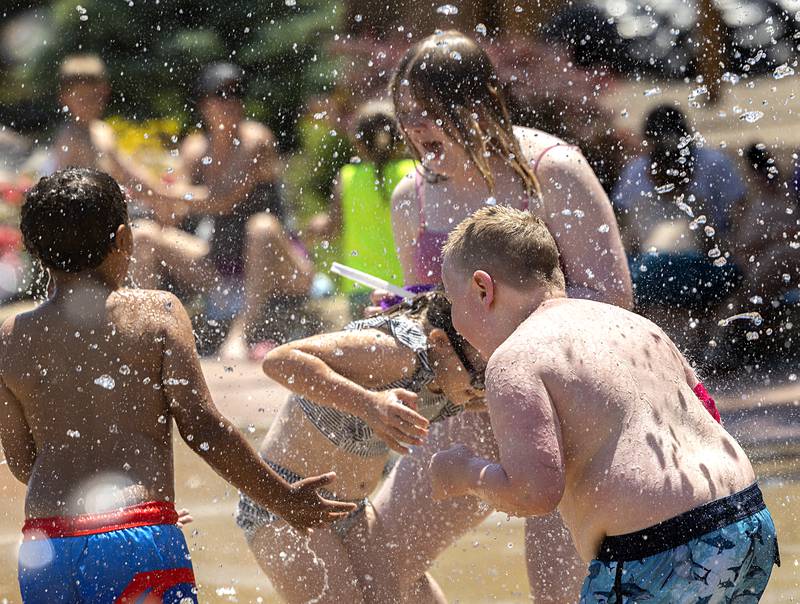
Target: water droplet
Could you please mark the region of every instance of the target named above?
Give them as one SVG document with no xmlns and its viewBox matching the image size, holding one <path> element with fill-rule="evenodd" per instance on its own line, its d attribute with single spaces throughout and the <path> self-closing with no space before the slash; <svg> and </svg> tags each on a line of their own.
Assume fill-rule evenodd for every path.
<svg viewBox="0 0 800 604">
<path fill-rule="evenodd" d="M 728 82 L 732 85 L 736 85 L 741 79 L 739 75 L 727 72 L 721 77 L 722 81 Z"/>
<path fill-rule="evenodd" d="M 74 430 L 70 429 L 65 433 L 71 438 L 80 438 L 81 434 L 78 430 Z"/>
<path fill-rule="evenodd" d="M 451 51 L 450 56 L 451 58 L 457 61 L 461 61 L 462 60 L 462 56 L 459 52 L 455 51 Z"/>
<path fill-rule="evenodd" d="M 752 331 L 748 332 L 746 332 L 746 339 L 749 341 L 753 341 L 759 339 L 759 335 L 758 332 Z"/>
<path fill-rule="evenodd" d="M 706 86 L 704 85 L 694 89 L 690 94 L 688 98 L 689 101 L 694 101 L 698 97 L 707 94 L 708 90 Z"/>
<path fill-rule="evenodd" d="M 94 384 L 98 385 L 105 389 L 110 390 L 115 389 L 115 381 L 110 375 L 104 374 L 94 380 Z"/>
<path fill-rule="evenodd" d="M 656 86 L 656 87 L 649 89 L 644 92 L 644 97 L 649 97 L 658 95 L 662 93 L 662 91 L 660 87 Z"/>
<path fill-rule="evenodd" d="M 756 304 L 758 305 L 763 304 L 763 299 L 761 296 L 755 295 L 751 297 L 750 296 L 749 300 L 751 303 Z"/>
<path fill-rule="evenodd" d="M 356 14 L 354 18 L 355 21 L 357 22 L 361 22 L 363 19 L 363 15 L 359 14 Z"/>
<path fill-rule="evenodd" d="M 598 227 L 598 232 L 603 233 L 607 233 L 611 230 L 608 224 L 603 224 Z"/>
<path fill-rule="evenodd" d="M 256 429 L 255 425 L 251 423 L 247 425 L 247 429 L 248 433 L 254 433 Z"/>
<path fill-rule="evenodd" d="M 719 257 L 713 261 L 713 265 L 717 267 L 721 267 L 726 265 L 728 260 L 724 257 Z"/>
<path fill-rule="evenodd" d="M 167 419 L 166 416 L 162 415 L 161 414 L 158 418 L 158 423 L 162 424 L 166 424 L 167 423 Z"/>
<path fill-rule="evenodd" d="M 797 375 L 793 373 L 788 376 L 789 381 L 793 382 L 797 380 Z"/>
<path fill-rule="evenodd" d="M 674 190 L 675 189 L 675 185 L 673 183 L 669 183 L 655 188 L 655 189 L 658 194 L 664 194 Z"/>
<path fill-rule="evenodd" d="M 480 23 L 476 25 L 475 30 L 478 33 L 484 36 L 487 35 L 487 28 L 485 24 L 481 23 Z"/>
<path fill-rule="evenodd" d="M 296 0 L 285 0 L 285 5 L 289 7 L 293 7 L 297 4 Z"/>
<path fill-rule="evenodd" d="M 344 355 L 344 351 L 340 348 L 336 347 L 334 351 L 334 356 L 339 357 L 343 356 Z"/>
<path fill-rule="evenodd" d="M 742 113 L 739 117 L 740 120 L 750 123 L 754 123 L 760 120 L 764 115 L 764 113 L 760 111 L 747 111 L 749 112 Z"/>
<path fill-rule="evenodd" d="M 759 312 L 746 312 L 744 313 L 740 313 L 718 321 L 718 326 L 726 326 L 731 324 L 732 322 L 740 320 L 747 321 L 751 321 L 754 325 L 759 326 L 763 321 L 763 319 Z"/>
<path fill-rule="evenodd" d="M 211 157 L 207 155 L 202 157 L 201 161 L 203 165 L 210 165 L 212 162 L 213 161 Z"/>
<path fill-rule="evenodd" d="M 119 373 L 123 375 L 129 375 L 131 372 L 131 368 L 127 365 L 122 365 L 119 369 Z"/>
<path fill-rule="evenodd" d="M 437 13 L 442 14 L 447 16 L 451 16 L 455 15 L 459 12 L 457 7 L 451 4 L 446 4 L 439 6 L 436 10 Z"/>
<path fill-rule="evenodd" d="M 704 232 L 707 237 L 713 237 L 715 234 L 715 229 L 712 227 L 708 225 L 707 224 L 704 228 Z"/>
<path fill-rule="evenodd" d="M 199 448 L 204 451 L 208 451 L 210 448 L 210 446 L 208 442 L 202 442 L 201 444 L 200 442 Z"/>
<path fill-rule="evenodd" d="M 292 384 L 294 384 L 295 380 L 294 376 L 289 376 L 287 379 L 287 383 L 291 385 Z"/>
<path fill-rule="evenodd" d="M 88 21 L 88 15 L 84 14 L 82 14 L 81 16 L 80 14 L 79 20 L 84 22 L 87 21 Z"/>
<path fill-rule="evenodd" d="M 774 69 L 773 76 L 776 79 L 781 79 L 785 77 L 791 76 L 795 74 L 795 70 L 787 64 L 783 64 Z"/>
<path fill-rule="evenodd" d="M 326 117 L 327 113 L 327 111 L 322 111 L 314 114 L 313 118 L 316 120 L 320 120 Z"/>
<path fill-rule="evenodd" d="M 327 240 L 323 240 L 320 244 L 320 247 L 324 250 L 328 250 L 330 246 L 330 244 Z"/>
<path fill-rule="evenodd" d="M 523 7 L 519 5 L 516 5 L 514 11 L 515 9 L 515 13 L 519 13 L 518 14 L 523 12 Z"/>
<path fill-rule="evenodd" d="M 708 252 L 708 257 L 713 258 L 717 258 L 721 256 L 721 252 L 718 246 L 714 246 L 714 248 L 710 249 Z"/>
</svg>

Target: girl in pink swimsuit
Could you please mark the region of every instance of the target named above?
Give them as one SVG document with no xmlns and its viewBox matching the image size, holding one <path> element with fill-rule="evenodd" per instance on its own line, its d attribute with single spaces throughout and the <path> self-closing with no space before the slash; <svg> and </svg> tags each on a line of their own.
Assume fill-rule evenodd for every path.
<svg viewBox="0 0 800 604">
<path fill-rule="evenodd" d="M 457 32 L 446 32 L 424 39 L 410 49 L 394 73 L 392 92 L 397 118 L 409 146 L 423 167 L 422 173 L 399 184 L 393 196 L 393 228 L 406 283 L 434 285 L 440 280 L 440 248 L 450 229 L 487 202 L 526 208 L 541 217 L 556 237 L 571 296 L 591 298 L 627 307 L 632 303 L 630 276 L 611 204 L 597 179 L 578 149 L 546 133 L 532 129 L 512 127 L 494 68 L 485 52 L 474 41 Z M 350 554 L 363 578 L 366 601 L 393 602 L 443 602 L 444 596 L 426 572 L 433 560 L 447 547 L 491 513 L 471 496 L 442 503 L 431 499 L 428 465 L 432 454 L 461 441 L 491 459 L 497 452 L 486 413 L 467 413 L 430 430 L 427 443 L 401 459 L 375 497 L 376 519 L 363 546 Z M 583 567 L 558 516 L 526 521 L 530 584 L 537 602 L 576 601 L 583 579 Z"/>
</svg>

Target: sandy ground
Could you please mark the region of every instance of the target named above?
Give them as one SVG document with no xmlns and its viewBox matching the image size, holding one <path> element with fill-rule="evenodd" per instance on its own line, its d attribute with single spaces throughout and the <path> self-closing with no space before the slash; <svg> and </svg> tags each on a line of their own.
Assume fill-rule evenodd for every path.
<svg viewBox="0 0 800 604">
<path fill-rule="evenodd" d="M 279 602 L 269 582 L 254 562 L 233 519 L 237 496 L 234 489 L 229 487 L 182 444 L 176 441 L 176 478 L 178 503 L 191 509 L 197 520 L 185 530 L 193 556 L 202 602 Z M 529 602 L 523 558 L 521 521 L 496 513 L 480 527 L 451 547 L 434 566 L 433 573 L 453 603 Z M 257 364 L 227 364 L 204 360 L 207 378 L 219 407 L 250 435 L 256 445 L 285 396 L 285 391 L 261 375 Z M 764 491 L 780 530 L 783 564 L 775 573 L 764 602 L 789 602 L 800 598 L 800 525 L 797 521 L 797 511 L 800 500 L 800 483 L 773 477 L 764 481 Z M 0 490 L 4 502 L 0 519 L 0 602 L 20 602 L 15 578 L 16 556 L 22 519 L 23 486 L 15 482 L 6 468 L 0 467 Z M 773 476 L 796 474 L 796 459 L 784 459 L 763 467 Z M 777 401 L 768 402 L 770 392 L 749 394 L 762 402 L 767 413 Z M 800 395 L 799 387 L 784 392 L 783 401 Z M 733 406 L 731 401 L 721 401 L 721 407 Z M 750 433 L 759 429 L 750 421 Z"/>
</svg>

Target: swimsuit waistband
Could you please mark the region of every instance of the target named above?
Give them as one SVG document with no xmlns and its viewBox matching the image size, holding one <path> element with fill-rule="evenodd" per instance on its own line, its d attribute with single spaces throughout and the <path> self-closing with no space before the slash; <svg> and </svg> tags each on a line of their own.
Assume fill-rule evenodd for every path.
<svg viewBox="0 0 800 604">
<path fill-rule="evenodd" d="M 755 483 L 750 487 L 726 497 L 710 502 L 648 528 L 632 533 L 604 537 L 597 559 L 604 562 L 622 562 L 640 560 L 677 547 L 704 535 L 739 521 L 764 509 L 765 505 L 759 486 Z"/>
<path fill-rule="evenodd" d="M 25 521 L 22 531 L 26 540 L 39 538 L 43 535 L 49 538 L 74 537 L 96 534 L 137 527 L 157 525 L 173 525 L 177 523 L 178 515 L 172 502 L 148 502 L 132 506 L 117 509 L 102 513 L 66 517 L 32 518 Z"/>
</svg>

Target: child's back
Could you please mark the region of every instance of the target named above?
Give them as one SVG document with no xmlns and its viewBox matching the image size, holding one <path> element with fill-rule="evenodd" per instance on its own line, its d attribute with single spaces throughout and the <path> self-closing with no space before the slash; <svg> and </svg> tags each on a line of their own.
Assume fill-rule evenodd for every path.
<svg viewBox="0 0 800 604">
<path fill-rule="evenodd" d="M 25 602 L 94 602 L 137 601 L 142 594 L 167 602 L 196 602 L 191 561 L 174 506 L 171 424 L 173 418 L 185 442 L 222 476 L 264 506 L 277 510 L 291 523 L 301 528 L 340 518 L 355 506 L 321 499 L 315 489 L 331 482 L 332 476 L 315 477 L 290 486 L 275 474 L 213 404 L 198 360 L 190 320 L 177 298 L 164 292 L 121 290 L 133 249 L 125 197 L 112 177 L 92 169 L 69 169 L 41 180 L 28 194 L 20 221 L 26 247 L 49 271 L 54 284 L 49 300 L 33 311 L 7 320 L 0 333 L 0 438 L 10 471 L 28 487 L 19 570 L 20 588 Z"/>
<path fill-rule="evenodd" d="M 43 517 L 92 513 L 148 501 L 174 501 L 170 410 L 166 391 L 180 386 L 179 369 L 170 367 L 166 338 L 175 321 L 173 296 L 155 291 L 120 290 L 110 293 L 84 290 L 64 292 L 31 312 L 12 318 L 3 326 L 3 351 L 0 368 L 5 384 L 19 401 L 32 434 L 36 454 L 26 502 L 27 517 Z"/>
</svg>

